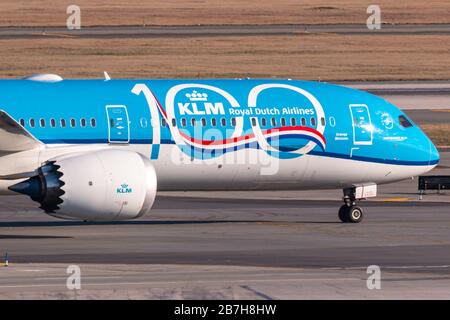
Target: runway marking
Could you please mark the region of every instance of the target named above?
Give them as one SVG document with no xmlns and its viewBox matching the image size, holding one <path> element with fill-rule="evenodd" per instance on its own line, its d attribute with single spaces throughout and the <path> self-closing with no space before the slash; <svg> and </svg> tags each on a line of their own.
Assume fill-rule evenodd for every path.
<svg viewBox="0 0 450 320">
<path fill-rule="evenodd" d="M 442 269 L 446 268 L 450 268 L 450 265 L 441 265 L 423 266 L 419 266 L 415 265 L 417 266 L 380 266 L 381 269 L 435 269 L 442 268 Z M 368 266 L 359 266 L 355 267 L 331 267 L 319 268 L 322 270 L 366 270 Z"/>
<path fill-rule="evenodd" d="M 194 284 L 198 285 L 205 284 L 214 284 L 221 283 L 221 280 L 212 280 L 190 281 L 183 280 L 177 281 L 168 281 L 160 280 L 162 281 L 134 282 L 122 282 L 100 283 L 83 283 L 82 286 L 87 287 L 130 286 L 148 286 L 157 287 L 163 285 L 181 285 L 185 286 L 188 284 Z M 364 278 L 345 277 L 347 278 L 304 278 L 300 279 L 296 278 L 290 279 L 266 279 L 244 280 L 230 280 L 226 283 L 232 285 L 242 283 L 255 283 L 282 282 L 328 281 L 334 282 L 341 281 L 366 281 L 366 279 Z M 64 284 L 22 284 L 18 285 L 1 285 L 0 289 L 27 288 L 40 288 L 38 287 L 46 288 L 53 287 L 57 288 L 59 287 L 66 288 Z M 442 280 L 442 277 L 435 278 L 434 276 L 429 278 L 413 279 L 405 279 L 409 281 L 414 280 L 432 281 Z M 387 279 L 385 280 L 400 281 L 403 279 Z"/>
<path fill-rule="evenodd" d="M 274 281 L 278 279 L 277 276 L 285 277 L 288 276 L 292 276 L 299 280 L 301 276 L 306 276 L 310 275 L 313 276 L 319 274 L 316 272 L 306 272 L 304 273 L 300 272 L 298 273 L 281 273 L 283 274 L 275 273 L 266 273 L 254 274 L 254 276 L 261 277 L 271 277 Z M 126 276 L 83 276 L 84 279 L 121 279 L 126 278 Z M 60 276 L 62 277 L 43 277 L 33 278 L 33 280 L 39 280 L 37 281 L 46 280 L 64 280 L 68 277 Z M 159 275 L 165 275 L 165 273 L 139 273 L 132 276 L 151 276 L 153 277 Z M 182 276 L 188 274 L 180 271 L 175 274 Z M 203 275 L 203 272 L 195 272 L 199 275 Z M 253 281 L 253 278 L 248 278 L 247 281 Z M 218 275 L 220 275 L 224 272 L 218 272 Z M 189 279 L 193 281 L 196 281 L 196 279 Z M 225 280 L 228 278 L 222 278 Z M 304 279 L 309 279 L 308 277 Z M 257 280 L 259 279 L 254 279 Z M 203 280 L 198 280 L 201 281 Z"/>
<path fill-rule="evenodd" d="M 82 286 L 124 286 L 135 285 L 139 286 L 146 285 L 157 285 L 164 284 L 181 285 L 179 284 L 185 285 L 190 282 L 197 284 L 209 283 L 214 284 L 221 283 L 221 280 L 209 280 L 191 281 L 187 280 L 173 281 L 166 281 L 165 282 L 163 278 L 161 281 L 143 282 L 122 282 L 100 283 L 82 283 Z M 270 279 L 238 280 L 228 280 L 227 283 L 237 283 L 260 282 L 277 282 L 284 281 L 282 282 L 304 281 L 366 281 L 366 279 L 358 278 L 351 278 L 306 278 L 300 279 L 296 278 L 290 279 Z M 59 284 L 22 284 L 20 285 L 0 285 L 0 289 L 3 288 L 19 288 L 42 287 L 65 287 L 65 285 Z"/>
<path fill-rule="evenodd" d="M 411 198 L 387 198 L 383 199 L 375 199 L 371 201 L 380 202 L 406 202 L 411 200 Z"/>
<path fill-rule="evenodd" d="M 123 276 L 83 276 L 83 279 L 119 279 L 124 278 Z M 45 280 L 64 280 L 68 278 L 66 277 L 41 277 L 37 278 L 32 279 L 38 281 Z"/>
<path fill-rule="evenodd" d="M 222 280 L 190 280 L 168 281 L 161 279 L 161 281 L 128 282 L 91 283 L 83 283 L 82 286 L 87 287 L 93 287 L 97 286 L 101 287 L 110 286 L 128 286 L 132 285 L 137 286 L 157 286 L 169 284 L 172 285 L 186 285 L 187 283 L 194 284 L 215 284 L 223 282 Z M 319 278 L 298 278 L 276 279 L 242 279 L 236 280 L 228 279 L 227 282 L 232 284 L 247 283 L 287 282 L 336 281 L 366 281 L 366 278 L 346 277 L 329 277 Z M 12 284 L 8 285 L 0 285 L 0 289 L 23 288 L 56 287 L 61 287 L 65 288 L 65 284 Z M 383 269 L 395 269 L 440 268 L 450 268 L 450 265 L 440 265 L 436 266 L 390 266 L 380 267 Z M 368 267 L 350 267 L 346 268 L 342 267 L 332 267 L 328 268 L 321 268 L 321 270 L 366 270 Z M 442 276 L 438 278 L 432 277 L 428 278 L 416 279 L 412 280 L 442 280 Z M 43 278 L 43 280 L 54 279 L 58 280 L 66 278 Z M 96 278 L 117 278 L 115 277 L 90 277 L 91 279 Z M 402 279 L 398 279 L 399 282 Z"/>
</svg>

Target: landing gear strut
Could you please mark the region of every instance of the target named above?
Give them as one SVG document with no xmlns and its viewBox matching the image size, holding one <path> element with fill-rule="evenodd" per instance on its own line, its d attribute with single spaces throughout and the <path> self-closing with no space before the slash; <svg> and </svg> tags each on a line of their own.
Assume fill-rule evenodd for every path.
<svg viewBox="0 0 450 320">
<path fill-rule="evenodd" d="M 344 194 L 343 200 L 345 204 L 340 207 L 338 216 L 340 220 L 345 223 L 360 223 L 363 219 L 363 212 L 361 208 L 356 205 L 356 188 L 348 188 L 343 190 Z"/>
</svg>

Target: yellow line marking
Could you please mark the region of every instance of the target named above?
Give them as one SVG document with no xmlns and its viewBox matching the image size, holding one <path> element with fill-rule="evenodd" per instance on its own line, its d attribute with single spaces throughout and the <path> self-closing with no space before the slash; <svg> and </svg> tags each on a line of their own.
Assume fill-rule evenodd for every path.
<svg viewBox="0 0 450 320">
<path fill-rule="evenodd" d="M 432 109 L 433 112 L 450 112 L 450 109 Z"/>
<path fill-rule="evenodd" d="M 332 35 L 336 36 L 338 35 L 337 33 L 329 32 L 319 32 L 315 34 L 322 35 Z"/>
<path fill-rule="evenodd" d="M 384 199 L 377 199 L 373 201 L 384 202 L 403 202 L 408 201 L 411 199 L 409 198 L 388 198 Z"/>
</svg>

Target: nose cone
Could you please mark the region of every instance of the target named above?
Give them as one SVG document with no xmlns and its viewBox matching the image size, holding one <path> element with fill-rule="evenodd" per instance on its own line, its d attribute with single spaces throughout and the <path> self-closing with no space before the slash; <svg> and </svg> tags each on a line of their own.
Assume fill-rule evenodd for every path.
<svg viewBox="0 0 450 320">
<path fill-rule="evenodd" d="M 439 163 L 440 159 L 440 156 L 438 151 L 436 147 L 430 139 L 428 139 L 429 141 L 429 165 L 433 165 L 435 166 Z"/>
<path fill-rule="evenodd" d="M 9 190 L 22 194 L 30 196 L 34 201 L 38 201 L 42 192 L 42 189 L 40 181 L 38 177 L 33 177 L 29 179 L 9 187 Z"/>
</svg>

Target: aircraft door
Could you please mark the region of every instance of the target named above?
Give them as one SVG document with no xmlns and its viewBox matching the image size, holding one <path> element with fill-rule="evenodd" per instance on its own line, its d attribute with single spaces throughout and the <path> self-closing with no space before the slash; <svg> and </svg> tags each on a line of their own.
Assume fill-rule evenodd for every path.
<svg viewBox="0 0 450 320">
<path fill-rule="evenodd" d="M 108 140 L 110 144 L 125 143 L 129 143 L 130 139 L 130 131 L 129 118 L 126 106 L 120 105 L 107 105 L 106 109 L 108 120 Z"/>
<path fill-rule="evenodd" d="M 352 104 L 349 106 L 352 119 L 353 135 L 353 145 L 372 145 L 373 141 L 373 127 L 371 121 L 369 110 L 367 105 L 361 104 Z"/>
</svg>

